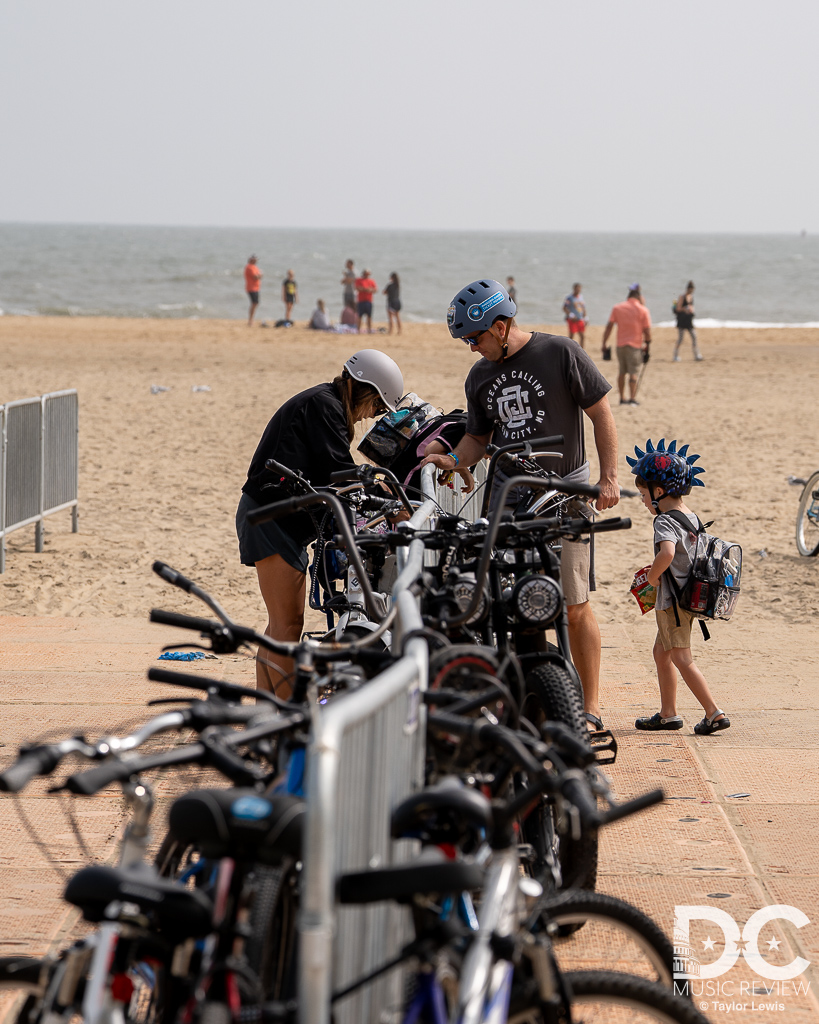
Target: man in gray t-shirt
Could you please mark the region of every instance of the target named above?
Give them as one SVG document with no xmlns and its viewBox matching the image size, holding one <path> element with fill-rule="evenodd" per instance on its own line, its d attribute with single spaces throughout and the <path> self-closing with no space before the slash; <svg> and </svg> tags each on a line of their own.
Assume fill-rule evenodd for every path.
<svg viewBox="0 0 819 1024">
<path fill-rule="evenodd" d="M 607 397 L 610 386 L 586 352 L 567 338 L 523 331 L 515 323 L 516 306 L 500 283 L 485 278 L 462 289 L 450 305 L 447 318 L 451 335 L 468 343 L 483 358 L 471 368 L 465 386 L 467 402 L 467 431 L 451 455 L 435 454 L 424 459 L 446 472 L 457 471 L 465 480 L 465 490 L 472 491 L 475 482 L 468 468 L 485 455 L 488 442 L 502 445 L 558 434 L 565 435 L 564 456 L 553 468 L 562 475 L 589 473 L 585 457 L 583 413 L 591 420 L 600 468 L 598 510 L 603 511 L 618 504 L 617 461 L 617 431 Z M 602 727 L 599 716 L 599 680 L 601 649 L 599 628 L 588 597 L 588 544 L 566 543 L 563 547 L 560 576 L 567 602 L 571 655 L 582 681 L 587 719 L 598 728 Z"/>
</svg>

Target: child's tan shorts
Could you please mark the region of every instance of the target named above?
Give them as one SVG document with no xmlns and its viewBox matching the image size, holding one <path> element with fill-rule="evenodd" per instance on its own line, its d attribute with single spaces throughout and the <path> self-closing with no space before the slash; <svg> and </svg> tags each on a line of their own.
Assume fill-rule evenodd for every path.
<svg viewBox="0 0 819 1024">
<path fill-rule="evenodd" d="M 692 624 L 695 616 L 690 612 L 677 608 L 680 625 L 677 626 L 675 617 L 674 606 L 665 609 L 655 611 L 658 628 L 657 641 L 662 646 L 664 651 L 668 651 L 674 648 L 690 648 Z"/>
</svg>

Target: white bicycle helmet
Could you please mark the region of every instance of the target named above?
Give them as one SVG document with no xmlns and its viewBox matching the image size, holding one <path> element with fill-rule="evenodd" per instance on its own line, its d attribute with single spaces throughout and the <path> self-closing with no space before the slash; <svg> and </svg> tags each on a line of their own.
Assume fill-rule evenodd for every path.
<svg viewBox="0 0 819 1024">
<path fill-rule="evenodd" d="M 400 369 L 393 359 L 379 350 L 365 349 L 356 353 L 347 360 L 344 367 L 352 378 L 375 387 L 385 404 L 391 411 L 395 411 L 404 393 L 403 386 L 403 377 Z"/>
</svg>

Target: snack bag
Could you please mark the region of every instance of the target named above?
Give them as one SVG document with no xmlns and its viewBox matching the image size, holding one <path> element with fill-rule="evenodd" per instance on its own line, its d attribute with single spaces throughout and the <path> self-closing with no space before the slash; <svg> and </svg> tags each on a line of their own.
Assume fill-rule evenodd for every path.
<svg viewBox="0 0 819 1024">
<path fill-rule="evenodd" d="M 636 600 L 640 608 L 642 615 L 654 609 L 658 590 L 647 582 L 648 573 L 650 569 L 650 565 L 642 568 L 636 572 L 630 589 Z"/>
</svg>

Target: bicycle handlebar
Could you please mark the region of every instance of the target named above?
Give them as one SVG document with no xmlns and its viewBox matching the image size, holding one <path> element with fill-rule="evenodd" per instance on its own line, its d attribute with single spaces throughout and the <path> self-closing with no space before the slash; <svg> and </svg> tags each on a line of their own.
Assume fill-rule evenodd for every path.
<svg viewBox="0 0 819 1024">
<path fill-rule="evenodd" d="M 238 785 L 251 785 L 265 777 L 263 771 L 248 769 L 244 759 L 235 752 L 235 748 L 298 727 L 307 719 L 300 711 L 286 716 L 277 716 L 243 731 L 220 731 L 218 727 L 208 728 L 197 742 L 137 758 L 113 758 L 92 769 L 77 773 L 66 779 L 63 788 L 77 795 L 91 796 L 114 782 L 123 782 L 147 770 L 193 763 L 203 763 L 215 768 Z"/>
<path fill-rule="evenodd" d="M 89 747 L 81 737 L 74 737 L 59 743 L 41 745 L 22 749 L 17 760 L 0 775 L 0 791 L 14 793 L 20 792 L 36 775 L 46 776 L 54 770 L 64 757 L 73 752 L 88 752 L 91 757 L 94 753 L 94 748 Z"/>
<path fill-rule="evenodd" d="M 278 707 L 287 707 L 286 703 L 281 701 L 269 692 L 255 689 L 214 679 L 210 677 L 204 677 L 152 667 L 147 671 L 147 678 L 152 681 L 159 682 L 192 689 L 204 690 L 217 694 L 224 699 L 237 700 L 244 696 L 271 702 Z"/>
<path fill-rule="evenodd" d="M 160 609 L 152 609 L 149 616 L 151 622 L 210 634 L 214 630 L 223 628 L 222 624 L 216 621 Z M 191 581 L 186 580 L 189 584 Z"/>
</svg>

